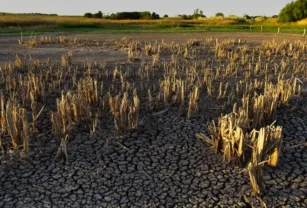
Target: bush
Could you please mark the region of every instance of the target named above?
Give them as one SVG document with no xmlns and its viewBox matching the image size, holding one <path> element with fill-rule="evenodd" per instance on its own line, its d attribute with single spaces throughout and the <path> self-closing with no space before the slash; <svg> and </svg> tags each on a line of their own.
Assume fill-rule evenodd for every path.
<svg viewBox="0 0 307 208">
<path fill-rule="evenodd" d="M 162 17 L 166 18 L 170 17 L 166 14 Z"/>
<path fill-rule="evenodd" d="M 255 19 L 256 22 L 261 22 L 265 20 L 265 18 L 261 16 L 257 17 Z"/>
<path fill-rule="evenodd" d="M 305 0 L 297 0 L 294 2 L 289 3 L 280 11 L 279 16 L 279 22 L 294 22 L 300 20 L 301 20 L 307 17 L 307 1 Z"/>
</svg>

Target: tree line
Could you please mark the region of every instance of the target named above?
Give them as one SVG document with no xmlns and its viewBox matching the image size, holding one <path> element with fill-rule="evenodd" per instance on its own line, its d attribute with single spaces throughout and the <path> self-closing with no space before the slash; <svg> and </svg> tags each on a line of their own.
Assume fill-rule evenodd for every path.
<svg viewBox="0 0 307 208">
<path fill-rule="evenodd" d="M 278 21 L 282 23 L 295 22 L 307 18 L 307 0 L 297 0 L 289 3 L 281 10 L 278 16 L 276 15 L 272 16 L 272 18 L 278 18 Z M 100 18 L 118 20 L 122 20 L 129 19 L 133 20 L 146 19 L 160 19 L 160 15 L 154 12 L 150 13 L 149 11 L 137 12 L 121 12 L 113 13 L 109 15 L 105 15 L 100 11 L 94 14 L 90 13 L 85 13 L 84 16 L 86 18 Z M 180 18 L 186 20 L 193 19 L 197 19 L 201 18 L 206 17 L 202 10 L 196 9 L 193 14 L 189 15 L 184 14 L 177 16 Z M 245 19 L 254 19 L 258 17 L 258 16 L 253 17 L 246 14 L 244 16 Z M 214 16 L 224 18 L 224 13 L 219 12 Z M 163 17 L 167 19 L 168 15 L 165 15 Z"/>
<path fill-rule="evenodd" d="M 128 19 L 132 20 L 149 19 L 160 19 L 160 15 L 154 12 L 150 13 L 149 11 L 137 12 L 121 12 L 113 13 L 109 15 L 105 15 L 100 11 L 98 12 L 93 14 L 91 13 L 85 13 L 84 16 L 86 18 L 100 18 L 116 20 L 124 20 Z"/>
</svg>

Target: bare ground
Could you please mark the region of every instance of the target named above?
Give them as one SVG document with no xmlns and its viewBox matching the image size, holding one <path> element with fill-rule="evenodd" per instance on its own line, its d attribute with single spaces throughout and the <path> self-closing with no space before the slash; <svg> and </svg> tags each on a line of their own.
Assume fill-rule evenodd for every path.
<svg viewBox="0 0 307 208">
<path fill-rule="evenodd" d="M 41 136 L 41 145 L 33 147 L 28 160 L 14 161 L 8 164 L 1 164 L 0 183 L 0 207 L 194 207 L 265 207 L 283 207 L 307 207 L 307 147 L 301 144 L 307 143 L 307 101 L 304 97 L 299 107 L 293 110 L 286 108 L 279 112 L 278 119 L 278 124 L 284 126 L 284 148 L 282 149 L 280 165 L 277 169 L 267 168 L 265 176 L 266 192 L 261 196 L 252 195 L 248 175 L 242 167 L 227 165 L 211 150 L 209 145 L 196 139 L 194 135 L 206 128 L 206 123 L 211 120 L 206 114 L 216 115 L 218 112 L 212 112 L 206 104 L 200 107 L 200 115 L 190 120 L 178 115 L 178 109 L 171 109 L 162 115 L 146 117 L 144 123 L 136 131 L 122 137 L 114 137 L 112 126 L 106 130 L 91 136 L 85 133 L 78 132 L 68 145 L 69 159 L 67 164 L 53 160 L 59 144 L 49 131 Z M 104 48 L 62 48 L 46 46 L 32 49 L 28 49 L 17 44 L 17 37 L 0 37 L 0 63 L 15 61 L 15 53 L 24 54 L 41 60 L 49 58 L 60 61 L 62 54 L 72 50 L 74 60 L 83 62 L 86 58 L 92 61 L 102 61 L 114 64 L 128 61 L 126 52 L 115 51 Z M 192 38 L 240 38 L 247 41 L 256 46 L 266 39 L 275 39 L 279 41 L 303 39 L 297 35 L 286 35 L 243 33 L 198 33 L 196 34 L 130 34 L 126 36 L 139 40 L 150 41 L 158 40 L 184 42 Z M 82 39 L 101 40 L 115 40 L 121 38 L 125 35 L 96 35 L 80 34 L 76 35 Z M 41 128 L 46 128 L 47 122 L 42 124 Z"/>
</svg>

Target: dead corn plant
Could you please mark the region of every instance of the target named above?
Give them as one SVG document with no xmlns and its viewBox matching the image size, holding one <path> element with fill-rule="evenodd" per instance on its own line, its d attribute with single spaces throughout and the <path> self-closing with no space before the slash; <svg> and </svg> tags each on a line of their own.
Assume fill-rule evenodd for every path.
<svg viewBox="0 0 307 208">
<path fill-rule="evenodd" d="M 224 83 L 220 82 L 219 89 L 219 93 L 217 97 L 218 100 L 226 97 L 227 93 L 228 90 L 229 82 L 226 83 L 223 89 L 223 84 Z"/>
<path fill-rule="evenodd" d="M 1 126 L 0 137 L 0 147 L 3 148 L 2 139 L 3 135 L 5 135 L 7 131 L 6 115 L 5 102 L 3 94 L 1 92 L 0 97 L 0 111 L 1 109 L 0 116 L 0 122 Z"/>
<path fill-rule="evenodd" d="M 150 44 L 145 44 L 144 49 L 145 55 L 147 56 L 151 56 L 159 53 L 160 51 L 160 46 L 158 46 L 148 43 Z"/>
<path fill-rule="evenodd" d="M 118 133 L 118 134 L 122 134 L 126 132 L 130 129 L 134 129 L 137 128 L 139 112 L 139 99 L 136 93 L 136 90 L 134 90 L 133 97 L 133 103 L 129 102 L 128 95 L 129 94 L 125 92 L 123 95 L 120 94 L 114 97 L 110 97 L 109 103 L 110 107 L 111 114 L 113 115 L 116 129 Z"/>
<path fill-rule="evenodd" d="M 252 126 L 253 128 L 258 129 L 267 125 L 275 121 L 276 120 L 277 104 L 277 99 L 273 97 L 269 96 L 260 95 L 256 95 L 252 100 L 253 106 L 251 107 L 254 107 L 248 111 L 252 111 Z"/>
<path fill-rule="evenodd" d="M 139 46 L 139 43 L 135 41 L 130 41 L 128 48 L 128 60 L 134 62 L 134 61 L 138 61 L 141 60 L 142 56 L 141 50 Z"/>
<path fill-rule="evenodd" d="M 69 43 L 69 37 L 67 36 L 60 36 L 57 38 L 57 42 L 62 44 L 66 44 Z"/>
<path fill-rule="evenodd" d="M 37 44 L 36 36 L 33 37 L 32 34 L 28 40 L 24 40 L 23 36 L 22 35 L 21 33 L 21 37 L 22 38 L 18 39 L 19 44 L 26 47 L 31 48 L 35 48 Z"/>
<path fill-rule="evenodd" d="M 2 97 L 1 104 L 1 118 L 2 132 L 6 129 L 11 139 L 13 149 L 15 149 L 20 146 L 22 146 L 22 156 L 26 156 L 28 154 L 29 150 L 29 130 L 26 110 L 22 108 L 21 108 L 15 104 L 11 100 L 7 101 L 6 109 L 4 111 L 4 104 L 4 100 Z M 6 125 L 5 122 L 5 118 L 6 120 Z"/>
<path fill-rule="evenodd" d="M 62 56 L 62 66 L 71 66 L 72 64 L 72 52 L 68 52 L 68 53 Z"/>
<path fill-rule="evenodd" d="M 158 53 L 154 55 L 153 56 L 152 63 L 152 67 L 155 68 L 159 68 L 160 64 L 160 54 Z"/>
<path fill-rule="evenodd" d="M 192 91 L 191 91 L 189 100 L 188 113 L 188 119 L 190 119 L 193 112 L 194 113 L 198 112 L 198 105 L 199 93 L 199 89 L 196 85 Z"/>
<path fill-rule="evenodd" d="M 22 68 L 23 64 L 21 60 L 18 55 L 19 54 L 16 54 L 16 58 L 14 64 L 15 68 L 20 69 Z"/>
<path fill-rule="evenodd" d="M 41 36 L 39 39 L 39 44 L 50 44 L 54 42 L 54 39 L 50 36 Z"/>
<path fill-rule="evenodd" d="M 282 127 L 279 126 L 275 127 L 271 125 L 266 127 L 267 128 L 262 128 L 258 131 L 253 130 L 252 134 L 251 139 L 253 145 L 252 152 L 252 157 L 250 162 L 248 165 L 247 169 L 249 173 L 251 183 L 254 193 L 260 193 L 263 189 L 263 168 L 266 163 L 271 166 L 275 167 L 278 163 L 278 159 L 282 140 Z"/>
<path fill-rule="evenodd" d="M 99 102 L 98 83 L 96 79 L 90 77 L 86 78 L 85 78 L 79 81 L 77 85 L 78 93 L 79 94 L 85 99 L 86 99 L 86 102 L 91 105 L 96 105 L 96 107 L 99 103 Z"/>
<path fill-rule="evenodd" d="M 228 163 L 236 163 L 244 161 L 244 146 L 247 139 L 247 135 L 246 131 L 249 127 L 249 120 L 247 115 L 244 109 L 240 108 L 237 110 L 235 105 L 232 113 L 228 114 L 223 117 L 218 119 L 218 123 L 216 127 L 215 121 L 208 127 L 211 134 L 211 139 L 201 134 L 197 134 L 196 136 L 206 141 L 213 146 L 216 153 L 221 152 L 223 155 L 224 160 Z"/>
<path fill-rule="evenodd" d="M 73 130 L 75 126 L 78 125 L 87 129 L 91 129 L 90 122 L 92 117 L 89 105 L 86 99 L 82 95 L 78 94 L 72 95 L 69 91 L 65 96 L 62 92 L 62 95 L 61 99 L 57 99 L 57 111 L 51 113 L 51 121 L 55 135 L 61 138 L 61 142 L 56 158 L 63 152 L 64 158 L 66 161 L 68 160 L 67 155 L 67 149 L 66 149 L 69 136 Z"/>
<path fill-rule="evenodd" d="M 298 79 L 289 79 L 285 80 L 280 77 L 278 77 L 278 81 L 276 85 L 274 85 L 270 82 L 271 83 L 265 83 L 264 91 L 264 95 L 267 96 L 275 98 L 278 100 L 278 106 L 286 104 L 289 100 L 289 99 L 298 94 L 300 94 L 301 89 L 297 82 Z"/>
<path fill-rule="evenodd" d="M 136 61 L 137 61 L 141 60 L 141 53 L 133 51 L 130 47 L 128 50 L 128 60 L 133 62 Z"/>
</svg>

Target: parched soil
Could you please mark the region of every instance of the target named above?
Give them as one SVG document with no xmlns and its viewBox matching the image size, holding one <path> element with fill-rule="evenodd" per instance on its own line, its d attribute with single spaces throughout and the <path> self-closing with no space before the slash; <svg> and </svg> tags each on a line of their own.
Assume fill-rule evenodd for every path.
<svg viewBox="0 0 307 208">
<path fill-rule="evenodd" d="M 252 193 L 250 182 L 245 166 L 230 165 L 223 162 L 221 155 L 215 153 L 209 144 L 196 138 L 195 134 L 201 132 L 208 134 L 207 124 L 220 115 L 219 104 L 207 100 L 200 103 L 198 114 L 190 119 L 180 113 L 177 107 L 171 107 L 166 111 L 156 110 L 160 113 L 141 113 L 139 125 L 137 129 L 122 136 L 116 136 L 113 121 L 108 119 L 103 121 L 104 128 L 91 135 L 81 130 L 76 129 L 68 145 L 68 161 L 55 160 L 60 142 L 51 132 L 50 123 L 47 116 L 40 119 L 39 129 L 42 131 L 31 145 L 31 149 L 27 159 L 21 159 L 13 153 L 7 153 L 5 160 L 0 158 L 0 207 L 283 207 L 307 207 L 307 97 L 302 96 L 295 106 L 290 105 L 278 110 L 277 123 L 283 127 L 284 138 L 278 168 L 266 167 L 264 176 L 265 190 L 260 196 Z M 28 48 L 18 45 L 17 37 L 0 37 L 0 61 L 1 65 L 15 60 L 15 54 L 25 57 L 42 60 L 50 59 L 60 62 L 63 54 L 72 51 L 74 63 L 82 63 L 86 60 L 104 62 L 109 67 L 120 64 L 133 67 L 133 63 L 127 63 L 127 52 L 111 49 L 107 47 L 76 47 L 40 46 L 36 48 Z M 209 37 L 222 39 L 231 38 L 241 39 L 256 47 L 260 45 L 263 40 L 304 40 L 302 36 L 296 35 L 241 33 L 198 33 L 196 34 L 130 34 L 125 36 L 138 40 L 147 41 L 163 40 L 167 42 L 185 42 L 189 39 L 204 39 Z M 81 39 L 102 41 L 107 40 L 118 40 L 125 35 L 102 35 L 76 34 Z"/>
<path fill-rule="evenodd" d="M 190 39 L 204 39 L 209 38 L 226 39 L 230 38 L 239 39 L 245 41 L 254 46 L 258 46 L 265 40 L 272 40 L 274 39 L 278 42 L 286 40 L 300 40 L 304 41 L 306 39 L 302 35 L 286 34 L 258 33 L 219 33 L 210 32 L 206 33 L 172 33 L 136 34 L 125 34 L 127 35 L 119 34 L 67 34 L 72 37 L 77 37 L 84 40 L 99 41 L 107 41 L 118 40 L 124 37 L 128 37 L 135 40 L 152 42 L 164 40 L 167 43 L 175 42 L 176 43 L 184 43 Z M 69 51 L 72 51 L 74 56 L 74 60 L 78 60 L 83 61 L 87 58 L 94 61 L 108 61 L 121 62 L 127 60 L 126 53 L 117 53 L 117 51 L 111 51 L 105 48 L 104 49 L 90 48 L 70 48 L 43 46 L 38 47 L 40 48 L 29 49 L 19 45 L 17 40 L 21 37 L 13 37 L 0 37 L 0 63 L 4 63 L 15 60 L 16 54 L 36 58 L 40 60 L 45 60 L 49 58 L 60 61 L 63 54 Z M 64 33 L 46 33 L 45 35 L 49 36 L 68 35 Z M 26 39 L 27 37 L 22 37 Z"/>
</svg>

